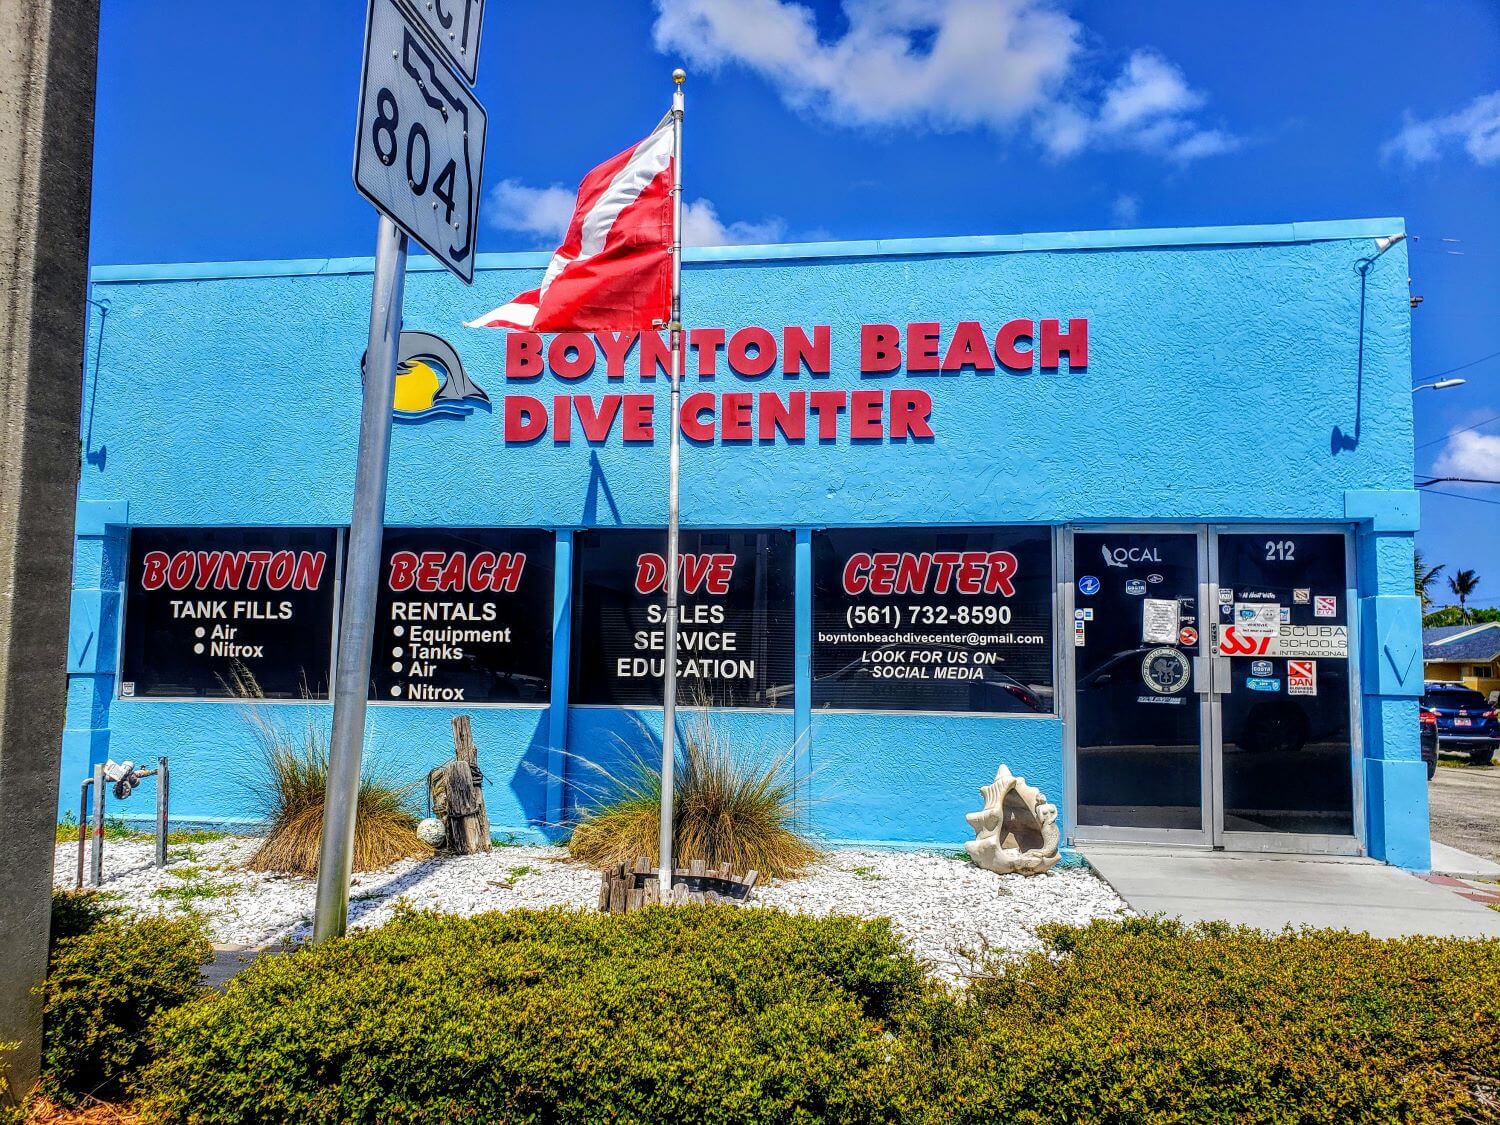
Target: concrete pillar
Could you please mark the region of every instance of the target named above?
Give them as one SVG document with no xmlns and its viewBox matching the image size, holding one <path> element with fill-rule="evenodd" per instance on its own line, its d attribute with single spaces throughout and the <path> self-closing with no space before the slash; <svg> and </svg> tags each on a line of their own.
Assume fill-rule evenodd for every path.
<svg viewBox="0 0 1500 1125">
<path fill-rule="evenodd" d="M 0 824 L 0 1025 L 0 1043 L 19 1042 L 20 1047 L 3 1055 L 13 1090 L 23 1094 L 37 1077 L 40 1040 L 40 999 L 32 992 L 44 977 L 48 933 L 54 822 L 65 699 L 72 532 L 79 465 L 79 421 L 83 354 L 99 0 L 0 0 L 0 198 Z"/>
</svg>

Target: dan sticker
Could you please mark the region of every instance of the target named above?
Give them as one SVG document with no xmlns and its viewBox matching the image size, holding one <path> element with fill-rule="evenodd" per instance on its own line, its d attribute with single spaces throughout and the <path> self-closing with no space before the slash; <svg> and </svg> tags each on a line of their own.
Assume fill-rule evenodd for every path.
<svg viewBox="0 0 1500 1125">
<path fill-rule="evenodd" d="M 1176 648 L 1163 646 L 1148 651 L 1142 661 L 1142 674 L 1145 685 L 1159 695 L 1175 695 L 1181 693 L 1188 684 L 1191 672 L 1188 659 Z"/>
<path fill-rule="evenodd" d="M 1287 669 L 1288 695 L 1317 696 L 1316 660 L 1288 660 Z"/>
</svg>

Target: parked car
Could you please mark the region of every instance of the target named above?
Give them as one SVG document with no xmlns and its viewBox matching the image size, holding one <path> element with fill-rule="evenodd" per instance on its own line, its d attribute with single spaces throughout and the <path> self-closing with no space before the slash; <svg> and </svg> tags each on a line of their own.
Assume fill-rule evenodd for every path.
<svg viewBox="0 0 1500 1125">
<path fill-rule="evenodd" d="M 1471 762 L 1477 765 L 1489 764 L 1500 741 L 1500 713 L 1476 690 L 1444 683 L 1427 684 L 1421 702 L 1422 711 L 1433 715 L 1439 749 L 1467 753 Z"/>
<path fill-rule="evenodd" d="M 1426 764 L 1428 781 L 1432 781 L 1436 772 L 1439 742 L 1436 712 L 1423 709 L 1419 711 L 1420 733 L 1420 752 L 1422 761 Z"/>
</svg>

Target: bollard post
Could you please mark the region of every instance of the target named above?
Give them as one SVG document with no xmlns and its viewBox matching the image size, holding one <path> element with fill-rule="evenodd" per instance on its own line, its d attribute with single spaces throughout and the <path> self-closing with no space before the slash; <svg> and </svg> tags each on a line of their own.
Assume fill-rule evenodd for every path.
<svg viewBox="0 0 1500 1125">
<path fill-rule="evenodd" d="M 78 820 L 78 836 L 76 889 L 81 889 L 84 884 L 86 843 L 88 836 L 89 814 L 89 796 L 93 781 L 92 776 L 84 779 L 80 787 L 80 806 Z"/>
<path fill-rule="evenodd" d="M 169 783 L 168 760 L 166 756 L 160 756 L 157 773 L 156 816 L 156 867 L 165 867 L 167 860 L 167 847 L 169 804 Z"/>
<path fill-rule="evenodd" d="M 95 765 L 92 781 L 93 789 L 93 800 L 92 843 L 90 880 L 92 885 L 96 887 L 102 884 L 106 784 L 104 763 Z"/>
</svg>

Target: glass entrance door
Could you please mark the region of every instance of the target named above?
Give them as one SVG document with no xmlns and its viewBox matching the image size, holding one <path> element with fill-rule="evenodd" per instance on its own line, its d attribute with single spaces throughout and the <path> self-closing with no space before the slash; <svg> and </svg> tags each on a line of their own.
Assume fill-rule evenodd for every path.
<svg viewBox="0 0 1500 1125">
<path fill-rule="evenodd" d="M 1199 676 L 1210 622 L 1199 617 L 1205 569 L 1205 532 L 1195 529 L 1178 531 L 1131 528 L 1075 533 L 1072 542 L 1072 628 L 1062 643 L 1073 647 L 1073 688 L 1075 832 L 1079 840 L 1137 839 L 1206 843 L 1209 774 L 1204 749 L 1209 717 L 1205 684 Z"/>
<path fill-rule="evenodd" d="M 1344 533 L 1289 530 L 1249 531 L 1218 529 L 1213 543 L 1215 601 L 1214 722 L 1217 732 L 1216 836 L 1225 847 L 1340 852 L 1357 850 L 1350 611 L 1352 588 L 1348 541 Z"/>
<path fill-rule="evenodd" d="M 1070 807 L 1075 840 L 1193 843 L 1233 849 L 1357 854 L 1361 848 L 1360 794 L 1354 752 L 1358 744 L 1357 674 L 1352 645 L 1353 566 L 1348 537 L 1342 530 L 1134 525 L 1074 532 L 1068 554 L 1066 607 L 1073 624 L 1062 641 L 1071 651 Z"/>
</svg>

